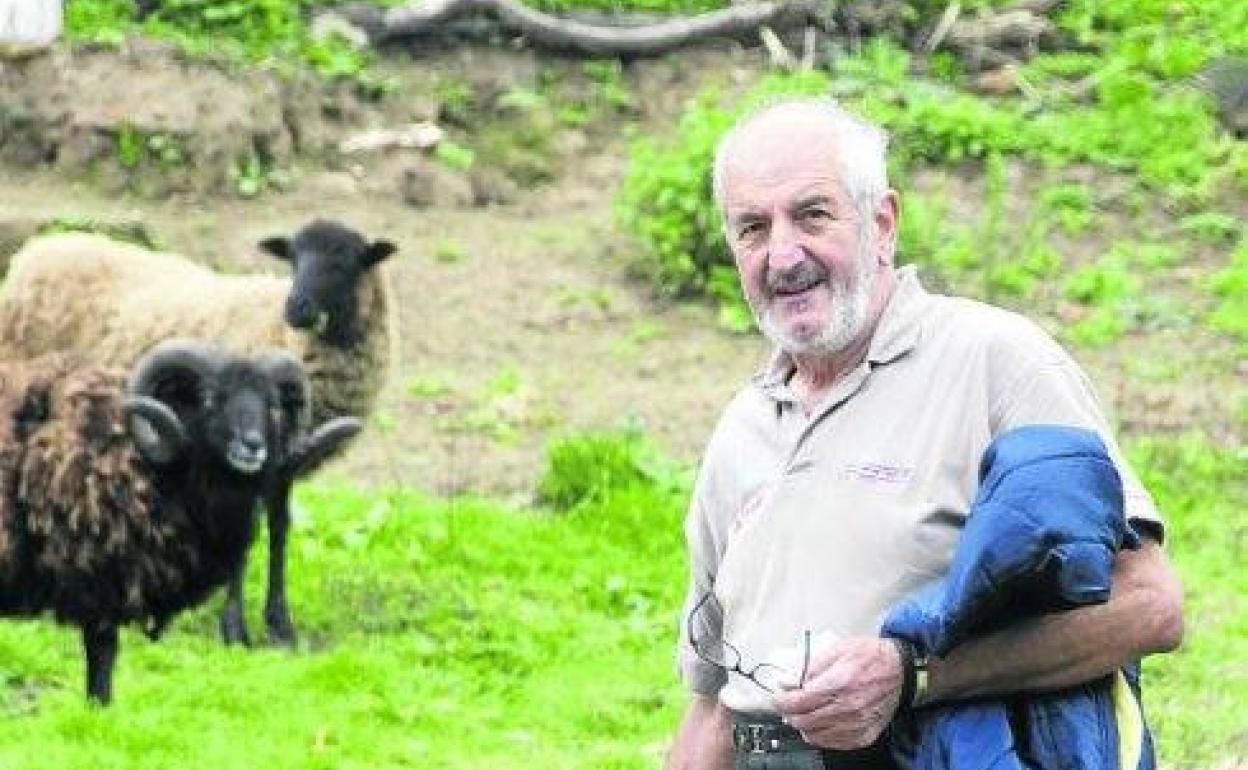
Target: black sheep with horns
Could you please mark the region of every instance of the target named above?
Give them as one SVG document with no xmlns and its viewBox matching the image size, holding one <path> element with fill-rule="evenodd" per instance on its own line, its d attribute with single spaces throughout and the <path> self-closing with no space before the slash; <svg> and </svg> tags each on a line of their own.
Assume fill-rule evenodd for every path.
<svg viewBox="0 0 1248 770">
<path fill-rule="evenodd" d="M 55 354 L 28 362 L 0 364 L 0 615 L 31 616 L 51 612 L 58 621 L 80 627 L 86 656 L 88 697 L 105 705 L 112 699 L 112 676 L 121 624 L 136 623 L 155 640 L 175 614 L 202 601 L 239 569 L 255 528 L 254 509 L 262 491 L 275 475 L 295 477 L 360 429 L 358 420 L 344 418 L 306 432 L 308 385 L 300 362 L 286 352 L 245 359 L 195 342 L 179 340 L 160 344 L 137 362 L 128 381 L 124 371 L 93 365 L 71 355 Z"/>
</svg>

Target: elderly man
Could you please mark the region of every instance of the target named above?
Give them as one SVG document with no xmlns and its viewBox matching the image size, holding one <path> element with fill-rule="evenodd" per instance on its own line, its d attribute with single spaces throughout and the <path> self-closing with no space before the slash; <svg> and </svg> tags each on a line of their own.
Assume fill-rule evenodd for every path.
<svg viewBox="0 0 1248 770">
<path fill-rule="evenodd" d="M 706 450 L 686 524 L 692 578 L 678 653 L 683 676 L 693 695 L 667 760 L 669 768 L 787 767 L 891 768 L 881 737 L 894 716 L 916 706 L 987 696 L 1054 690 L 1101 677 L 1142 656 L 1175 648 L 1182 635 L 1181 589 L 1160 548 L 1162 523 L 1150 498 L 1115 448 L 1090 386 L 1073 360 L 1040 329 L 1015 314 L 971 301 L 928 294 L 912 269 L 894 266 L 900 198 L 886 183 L 884 133 L 826 100 L 806 99 L 775 103 L 745 118 L 722 140 L 714 164 L 715 193 L 746 297 L 776 350 L 770 362 L 727 406 Z M 940 659 L 915 660 L 903 646 L 880 636 L 880 620 L 894 603 L 946 571 L 976 489 L 976 468 L 991 439 L 1012 427 L 1055 423 L 1095 430 L 1106 440 L 1122 480 L 1125 513 L 1144 545 L 1114 557 L 1112 593 L 1106 603 L 1024 619 L 964 642 Z M 746 762 L 748 752 L 777 752 L 764 764 Z M 791 749 L 805 758 L 787 766 L 780 756 Z"/>
</svg>

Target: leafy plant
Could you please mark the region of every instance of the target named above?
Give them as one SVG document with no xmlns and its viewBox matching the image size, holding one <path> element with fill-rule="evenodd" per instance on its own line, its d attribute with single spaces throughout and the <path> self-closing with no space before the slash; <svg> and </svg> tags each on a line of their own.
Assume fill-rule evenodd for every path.
<svg viewBox="0 0 1248 770">
<path fill-rule="evenodd" d="M 1095 214 L 1091 189 L 1087 185 L 1066 183 L 1051 186 L 1042 191 L 1040 201 L 1041 209 L 1055 217 L 1060 227 L 1067 233 L 1078 234 L 1086 231 L 1093 221 Z"/>
<path fill-rule="evenodd" d="M 237 159 L 234 164 L 230 167 L 228 175 L 238 195 L 244 198 L 255 198 L 268 187 L 270 179 L 270 170 L 268 165 L 258 153 L 250 152 Z"/>
<path fill-rule="evenodd" d="M 1210 278 L 1209 285 L 1218 298 L 1218 304 L 1210 315 L 1210 322 L 1215 328 L 1233 335 L 1239 339 L 1248 347 L 1248 241 L 1242 241 L 1239 247 L 1231 256 L 1228 265 Z"/>
<path fill-rule="evenodd" d="M 574 434 L 554 441 L 548 449 L 546 467 L 538 484 L 537 498 L 540 502 L 562 512 L 597 501 L 611 492 L 632 486 L 651 486 L 658 483 L 671 484 L 677 477 L 669 461 L 664 460 L 644 435 L 634 430 Z"/>
<path fill-rule="evenodd" d="M 634 107 L 634 98 L 623 76 L 623 67 L 620 61 L 615 59 L 589 61 L 584 63 L 583 68 L 584 73 L 598 86 L 598 101 L 618 110 L 630 109 Z"/>
<path fill-rule="evenodd" d="M 440 162 L 453 169 L 464 171 L 471 169 L 475 162 L 475 153 L 470 149 L 453 141 L 444 139 L 436 145 L 434 155 Z"/>
<path fill-rule="evenodd" d="M 1218 244 L 1235 242 L 1245 231 L 1243 221 L 1236 216 L 1219 212 L 1207 211 L 1183 217 L 1179 223 L 1180 229 L 1187 234 L 1209 243 Z"/>
<path fill-rule="evenodd" d="M 434 246 L 432 255 L 437 262 L 449 264 L 462 261 L 466 255 L 466 250 L 464 245 L 460 241 L 447 238 L 439 240 Z"/>
<path fill-rule="evenodd" d="M 244 62 L 277 61 L 300 61 L 326 77 L 352 79 L 373 93 L 385 89 L 386 84 L 370 75 L 371 54 L 354 46 L 336 35 L 314 40 L 304 20 L 304 9 L 311 5 L 332 5 L 334 0 L 160 0 L 144 20 L 137 19 L 133 0 L 92 0 L 88 2 L 68 2 L 65 11 L 65 30 L 69 38 L 116 44 L 135 33 L 171 40 L 193 55 L 226 58 Z"/>
<path fill-rule="evenodd" d="M 134 169 L 139 166 L 145 156 L 145 140 L 142 132 L 130 124 L 124 122 L 119 126 L 116 137 L 117 158 L 122 167 L 128 169 Z"/>
<path fill-rule="evenodd" d="M 405 379 L 404 388 L 406 394 L 414 398 L 423 399 L 432 399 L 450 395 L 453 391 L 453 387 L 446 381 L 440 378 L 432 377 L 414 377 Z"/>
<path fill-rule="evenodd" d="M 1124 259 L 1118 256 L 1104 258 L 1093 264 L 1078 268 L 1064 283 L 1064 293 L 1066 297 L 1087 305 L 1102 306 L 1125 298 L 1135 292 L 1139 284 L 1130 274 Z"/>
<path fill-rule="evenodd" d="M 1067 328 L 1067 337 L 1076 344 L 1087 347 L 1102 347 L 1121 337 L 1131 326 L 1131 322 L 1139 304 L 1139 282 L 1131 275 L 1126 258 L 1120 253 L 1111 252 L 1101 257 L 1096 263 L 1080 267 L 1065 280 L 1063 290 L 1067 298 L 1092 307 L 1090 313 Z"/>
</svg>

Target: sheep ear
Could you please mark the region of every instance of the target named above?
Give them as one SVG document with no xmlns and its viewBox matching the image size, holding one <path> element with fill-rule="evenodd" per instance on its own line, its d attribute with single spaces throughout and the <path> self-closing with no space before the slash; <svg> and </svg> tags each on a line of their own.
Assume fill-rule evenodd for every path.
<svg viewBox="0 0 1248 770">
<path fill-rule="evenodd" d="M 186 433 L 180 421 L 171 409 L 156 399 L 141 396 L 126 399 L 123 410 L 127 431 L 134 441 L 139 452 L 148 462 L 159 465 L 169 464 L 181 457 L 187 443 Z"/>
<path fill-rule="evenodd" d="M 284 236 L 275 236 L 266 238 L 260 241 L 258 245 L 261 250 L 279 259 L 288 260 L 292 257 L 290 248 L 291 242 L 289 238 Z"/>
<path fill-rule="evenodd" d="M 361 258 L 362 266 L 366 268 L 380 262 L 388 257 L 396 251 L 398 247 L 392 242 L 384 239 L 380 239 L 370 244 Z"/>
<path fill-rule="evenodd" d="M 353 438 L 362 430 L 363 422 L 355 417 L 340 417 L 326 422 L 320 426 L 307 438 L 297 443 L 283 463 L 282 475 L 292 481 L 310 474 L 346 442 Z"/>
</svg>

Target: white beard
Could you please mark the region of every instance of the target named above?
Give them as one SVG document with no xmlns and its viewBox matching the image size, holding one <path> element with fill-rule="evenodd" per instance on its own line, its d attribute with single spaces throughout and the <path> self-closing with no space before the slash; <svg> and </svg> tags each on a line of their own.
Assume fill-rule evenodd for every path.
<svg viewBox="0 0 1248 770">
<path fill-rule="evenodd" d="M 856 271 L 839 282 L 834 275 L 820 290 L 827 291 L 831 314 L 826 324 L 814 334 L 792 334 L 783 323 L 775 318 L 770 302 L 765 304 L 760 314 L 757 303 L 753 305 L 756 321 L 766 337 L 789 355 L 834 354 L 844 350 L 862 331 L 867 324 L 874 280 L 878 272 L 878 266 L 871 252 L 871 239 L 865 230 L 859 233 Z"/>
</svg>

